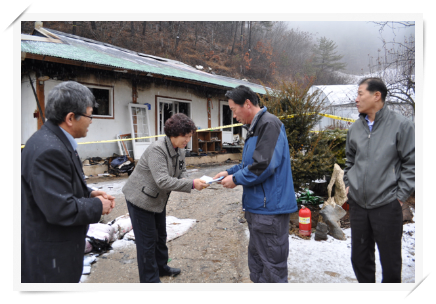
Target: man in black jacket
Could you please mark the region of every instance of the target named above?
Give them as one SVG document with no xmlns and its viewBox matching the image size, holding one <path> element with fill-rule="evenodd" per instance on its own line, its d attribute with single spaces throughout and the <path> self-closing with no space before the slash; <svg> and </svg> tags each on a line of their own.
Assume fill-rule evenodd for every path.
<svg viewBox="0 0 436 304">
<path fill-rule="evenodd" d="M 115 205 L 114 198 L 102 191 L 93 191 L 86 185 L 80 159 L 76 151 L 77 144 L 75 138 L 85 137 L 92 120 L 92 109 L 97 105 L 94 97 L 90 90 L 79 83 L 68 81 L 58 85 L 49 93 L 45 113 L 47 120 L 39 131 L 35 132 L 27 142 L 21 155 L 21 283 L 78 283 L 82 274 L 85 240 L 89 224 L 98 222 L 102 214 L 109 214 Z"/>
</svg>

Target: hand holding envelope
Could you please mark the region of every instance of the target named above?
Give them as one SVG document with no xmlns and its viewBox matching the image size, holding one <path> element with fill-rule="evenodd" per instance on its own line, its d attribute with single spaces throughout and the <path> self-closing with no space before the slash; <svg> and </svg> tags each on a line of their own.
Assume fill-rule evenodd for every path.
<svg viewBox="0 0 436 304">
<path fill-rule="evenodd" d="M 194 179 L 194 187 L 196 190 L 201 191 L 201 190 L 210 186 L 210 184 L 207 184 L 205 180 L 204 181 L 203 177 L 199 179 Z"/>
<path fill-rule="evenodd" d="M 227 171 L 224 171 L 220 172 L 212 178 L 215 180 L 219 178 L 223 178 L 218 182 L 220 185 L 221 183 L 224 188 L 232 188 L 236 187 L 236 184 L 233 182 L 232 175 L 229 175 Z"/>
<path fill-rule="evenodd" d="M 200 179 L 204 181 L 208 184 L 212 184 L 212 183 L 221 181 L 224 177 L 225 176 L 222 176 L 217 178 L 213 178 L 205 175 L 200 178 Z"/>
</svg>

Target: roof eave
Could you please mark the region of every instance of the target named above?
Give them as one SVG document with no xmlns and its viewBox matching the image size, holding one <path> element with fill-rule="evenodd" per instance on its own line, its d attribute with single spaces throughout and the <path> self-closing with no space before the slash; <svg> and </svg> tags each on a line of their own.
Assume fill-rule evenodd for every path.
<svg viewBox="0 0 436 304">
<path fill-rule="evenodd" d="M 231 89 L 233 87 L 216 85 L 211 83 L 206 82 L 196 81 L 189 79 L 176 77 L 155 73 L 155 72 L 150 76 L 151 73 L 142 71 L 126 69 L 117 68 L 112 66 L 102 65 L 97 64 L 84 61 L 80 61 L 56 57 L 37 54 L 29 53 L 22 52 L 22 60 L 27 59 L 31 59 L 35 60 L 52 62 L 57 63 L 66 64 L 88 68 L 92 68 L 116 72 L 121 72 L 127 74 L 139 76 L 143 76 L 168 80 L 186 83 L 219 89 L 224 90 Z"/>
</svg>

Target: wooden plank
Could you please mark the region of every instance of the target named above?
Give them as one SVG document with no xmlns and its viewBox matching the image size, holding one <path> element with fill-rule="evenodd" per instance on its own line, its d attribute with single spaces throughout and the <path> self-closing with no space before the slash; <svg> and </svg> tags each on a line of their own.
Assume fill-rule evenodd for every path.
<svg viewBox="0 0 436 304">
<path fill-rule="evenodd" d="M 41 27 L 42 28 L 40 28 L 36 30 L 43 34 L 47 36 L 50 36 L 55 39 L 61 40 L 60 37 L 59 37 L 56 35 L 52 33 Z"/>
<path fill-rule="evenodd" d="M 129 157 L 131 157 L 130 153 L 128 149 L 127 145 L 125 141 L 122 141 L 120 142 L 126 155 Z M 129 133 L 127 134 L 122 134 L 117 136 L 121 139 L 126 139 L 131 138 L 131 134 Z"/>
<path fill-rule="evenodd" d="M 21 34 L 21 40 L 35 41 L 46 42 L 58 43 L 62 43 L 62 41 L 61 40 L 49 38 L 36 36 Z"/>
</svg>

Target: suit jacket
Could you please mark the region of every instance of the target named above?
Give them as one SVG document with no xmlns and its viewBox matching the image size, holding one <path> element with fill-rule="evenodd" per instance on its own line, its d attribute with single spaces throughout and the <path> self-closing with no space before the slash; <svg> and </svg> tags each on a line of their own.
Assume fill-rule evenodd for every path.
<svg viewBox="0 0 436 304">
<path fill-rule="evenodd" d="M 170 138 L 166 136 L 163 140 L 153 142 L 144 152 L 133 172 L 128 179 L 122 190 L 127 200 L 133 204 L 147 211 L 161 213 L 165 207 L 171 191 L 191 192 L 193 184 L 193 179 L 180 179 L 184 177 L 183 172 L 186 171 L 185 158 L 185 149 L 179 149 L 176 151 L 172 145 Z"/>
<path fill-rule="evenodd" d="M 22 283 L 33 282 L 51 282 L 74 283 L 79 282 L 83 268 L 83 263 L 85 239 L 89 224 L 98 222 L 102 213 L 102 202 L 97 198 L 89 198 L 90 192 L 83 177 L 83 171 L 80 161 L 67 138 L 60 128 L 48 120 L 27 142 L 21 154 L 21 273 Z"/>
</svg>

